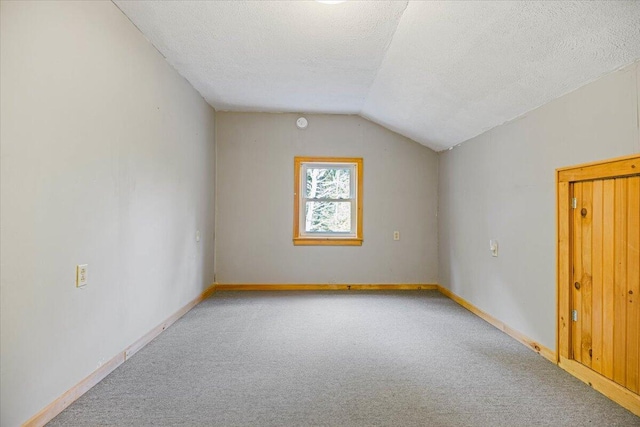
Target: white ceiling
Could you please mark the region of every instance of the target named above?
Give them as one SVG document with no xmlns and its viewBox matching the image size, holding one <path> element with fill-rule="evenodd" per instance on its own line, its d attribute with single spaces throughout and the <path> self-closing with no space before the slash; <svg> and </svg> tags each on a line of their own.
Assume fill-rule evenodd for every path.
<svg viewBox="0 0 640 427">
<path fill-rule="evenodd" d="M 528 111 L 605 74 L 640 58 L 640 1 L 613 2 L 463 1 L 350 1 L 332 6 L 310 1 L 135 1 L 113 0 L 178 71 L 218 110 L 359 114 L 438 151 L 451 147 Z"/>
</svg>

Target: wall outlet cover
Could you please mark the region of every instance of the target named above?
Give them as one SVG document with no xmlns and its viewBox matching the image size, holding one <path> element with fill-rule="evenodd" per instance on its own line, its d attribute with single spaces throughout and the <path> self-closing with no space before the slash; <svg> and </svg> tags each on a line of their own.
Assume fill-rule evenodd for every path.
<svg viewBox="0 0 640 427">
<path fill-rule="evenodd" d="M 76 270 L 76 287 L 82 287 L 88 284 L 88 264 L 84 264 L 82 265 L 77 265 Z"/>
</svg>

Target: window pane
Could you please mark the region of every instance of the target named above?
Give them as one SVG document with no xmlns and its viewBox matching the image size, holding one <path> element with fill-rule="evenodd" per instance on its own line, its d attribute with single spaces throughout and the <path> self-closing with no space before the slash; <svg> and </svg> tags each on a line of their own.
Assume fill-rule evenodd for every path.
<svg viewBox="0 0 640 427">
<path fill-rule="evenodd" d="M 315 202 L 307 201 L 305 209 L 305 232 L 351 232 L 351 202 Z"/>
<path fill-rule="evenodd" d="M 351 169 L 347 168 L 306 168 L 306 198 L 313 199 L 319 198 L 332 199 L 350 199 L 350 195 Z"/>
</svg>

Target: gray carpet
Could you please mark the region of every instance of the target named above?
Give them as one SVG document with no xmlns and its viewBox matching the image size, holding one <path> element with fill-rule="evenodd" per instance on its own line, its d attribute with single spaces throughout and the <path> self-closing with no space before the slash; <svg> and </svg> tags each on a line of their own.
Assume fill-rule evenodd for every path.
<svg viewBox="0 0 640 427">
<path fill-rule="evenodd" d="M 220 292 L 204 301 L 54 419 L 50 426 L 146 425 L 235 426 L 640 426 L 640 419 L 435 291 L 339 291 L 333 292 Z"/>
</svg>

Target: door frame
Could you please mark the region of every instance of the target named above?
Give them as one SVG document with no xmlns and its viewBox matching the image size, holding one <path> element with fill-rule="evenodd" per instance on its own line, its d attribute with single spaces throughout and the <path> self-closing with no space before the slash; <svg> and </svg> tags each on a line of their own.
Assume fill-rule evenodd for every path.
<svg viewBox="0 0 640 427">
<path fill-rule="evenodd" d="M 607 160 L 560 168 L 556 170 L 557 222 L 557 314 L 556 352 L 558 365 L 565 370 L 592 387 L 629 410 L 636 415 L 640 416 L 640 396 L 572 359 L 570 352 L 571 348 L 571 307 L 572 229 L 571 184 L 576 182 L 639 175 L 640 173 L 640 153 Z"/>
</svg>

